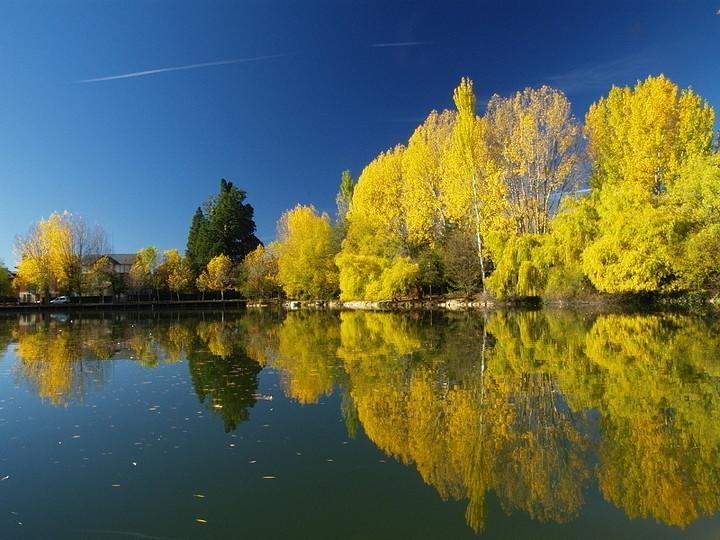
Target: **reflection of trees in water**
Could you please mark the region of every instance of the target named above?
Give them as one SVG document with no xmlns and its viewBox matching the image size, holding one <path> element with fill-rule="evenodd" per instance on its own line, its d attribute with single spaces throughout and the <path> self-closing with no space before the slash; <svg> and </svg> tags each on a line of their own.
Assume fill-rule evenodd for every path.
<svg viewBox="0 0 720 540">
<path fill-rule="evenodd" d="M 441 320 L 440 325 L 432 328 L 425 324 L 412 324 L 399 315 L 344 313 L 342 335 L 352 337 L 340 350 L 349 378 L 360 421 L 369 437 L 384 451 L 405 463 L 414 463 L 424 480 L 435 487 L 443 498 L 469 499 L 467 518 L 473 529 L 480 530 L 484 525 L 486 492 L 495 490 L 507 512 L 520 509 L 541 520 L 566 521 L 577 513 L 582 503 L 582 492 L 589 477 L 586 454 L 587 441 L 576 427 L 576 420 L 561 400 L 554 377 L 541 373 L 493 372 L 493 338 L 485 332 L 481 319 L 460 319 L 450 324 Z M 432 339 L 428 333 L 445 334 L 451 339 Z M 373 349 L 360 347 L 356 338 L 374 345 Z M 391 333 L 385 344 L 380 336 L 385 328 Z M 483 353 L 488 357 L 483 370 Z M 360 357 L 353 353 L 361 349 Z"/>
<path fill-rule="evenodd" d="M 338 381 L 341 370 L 341 364 L 337 359 L 335 354 L 340 342 L 340 330 L 336 313 L 326 312 L 306 313 L 294 312 L 287 315 L 278 330 L 278 352 L 270 365 L 279 371 L 285 393 L 302 404 L 317 403 L 322 396 L 330 394 Z"/>
<path fill-rule="evenodd" d="M 193 385 L 200 400 L 220 415 L 229 431 L 246 419 L 255 399 L 259 371 L 265 366 L 279 370 L 284 392 L 299 403 L 315 403 L 335 390 L 340 392 L 342 414 L 351 435 L 361 426 L 370 439 L 387 454 L 416 467 L 423 480 L 434 487 L 442 498 L 467 499 L 466 520 L 475 531 L 485 526 L 487 492 L 494 491 L 505 512 L 521 511 L 538 520 L 563 523 L 575 517 L 581 509 L 587 484 L 596 480 L 604 497 L 633 517 L 649 517 L 680 527 L 720 508 L 720 410 L 720 324 L 715 320 L 675 314 L 630 315 L 537 311 L 466 315 L 302 312 L 280 315 L 270 312 L 250 312 L 239 318 L 204 315 L 73 321 L 42 321 L 20 325 L 0 322 L 0 349 L 9 334 L 17 343 L 18 375 L 52 403 L 64 403 L 107 378 L 106 358 L 131 357 L 148 367 L 187 358 Z"/>
<path fill-rule="evenodd" d="M 467 522 L 478 531 L 484 526 L 486 492 L 494 491 L 506 512 L 520 510 L 541 521 L 567 522 L 582 508 L 585 488 L 596 477 L 604 496 L 633 516 L 651 517 L 672 525 L 687 525 L 700 515 L 713 513 L 720 507 L 718 482 L 720 433 L 714 421 L 719 396 L 718 365 L 720 346 L 718 322 L 677 315 L 588 315 L 565 312 L 495 313 L 484 319 L 462 315 L 436 319 L 434 325 L 402 315 L 372 313 L 341 313 L 338 355 L 343 369 L 333 371 L 333 382 L 351 401 L 351 409 L 375 445 L 405 463 L 413 463 L 424 480 L 435 487 L 443 498 L 468 499 Z M 308 376 L 301 363 L 292 364 L 296 356 L 277 350 L 292 389 L 294 375 Z M 302 326 L 277 329 L 279 343 L 290 336 L 295 344 L 302 343 Z M 592 408 L 600 411 L 600 439 L 592 441 Z M 315 358 L 336 365 L 332 354 L 325 350 Z M 319 393 L 307 392 L 302 399 L 328 392 L 329 379 Z M 308 313 L 303 323 L 311 326 L 321 323 Z M 318 337 L 311 337 L 302 347 L 313 347 Z M 312 372 L 328 372 L 321 365 Z M 309 336 L 319 335 L 314 326 Z"/>
<path fill-rule="evenodd" d="M 600 444 L 601 463 L 598 476 L 601 490 L 606 498 L 625 510 L 632 517 L 653 517 L 668 524 L 686 526 L 702 515 L 714 513 L 720 506 L 720 428 L 716 420 L 720 411 L 718 383 L 720 352 L 720 335 L 717 323 L 675 315 L 639 317 L 610 315 L 599 318 L 588 335 L 588 355 L 591 361 L 604 366 L 607 380 L 601 404 L 603 437 Z"/>
<path fill-rule="evenodd" d="M 0 318 L 0 354 L 3 355 L 12 341 L 13 339 L 13 328 L 15 323 L 15 319 L 5 318 Z M 2 359 L 0 356 L 0 360 Z"/>
<path fill-rule="evenodd" d="M 231 322 L 222 320 L 209 322 L 203 321 L 196 325 L 196 341 L 188 355 L 189 368 L 193 386 L 199 400 L 210 408 L 216 410 L 223 420 L 226 432 L 235 430 L 239 424 L 249 418 L 249 410 L 255 403 L 258 384 L 258 375 L 262 368 L 259 364 L 248 357 L 244 348 L 244 338 L 242 330 L 236 321 Z"/>
<path fill-rule="evenodd" d="M 226 432 L 235 430 L 239 424 L 249 419 L 249 409 L 255 404 L 258 381 L 258 375 L 262 368 L 255 362 L 247 357 L 244 353 L 240 352 L 222 357 L 215 356 L 205 352 L 194 352 L 188 358 L 192 383 L 199 400 L 210 408 L 215 409 L 222 418 L 224 422 Z"/>
<path fill-rule="evenodd" d="M 199 399 L 223 418 L 227 430 L 235 429 L 238 423 L 248 419 L 248 410 L 255 402 L 258 374 L 261 367 L 244 354 L 244 338 L 237 320 L 225 323 L 220 316 L 181 318 L 169 315 L 163 317 L 124 313 L 104 318 L 37 318 L 26 321 L 0 321 L 0 336 L 10 334 L 16 342 L 16 355 L 18 359 L 15 370 L 19 378 L 28 384 L 38 395 L 54 404 L 64 404 L 83 397 L 90 388 L 105 384 L 110 367 L 109 359 L 130 358 L 147 368 L 187 357 L 192 381 Z"/>
<path fill-rule="evenodd" d="M 110 341 L 107 327 L 103 325 L 85 324 L 48 323 L 38 325 L 32 329 L 22 328 L 15 331 L 16 353 L 20 361 L 15 367 L 16 375 L 30 386 L 37 395 L 56 405 L 68 403 L 71 399 L 83 396 L 90 388 L 102 386 L 107 378 L 108 367 L 104 360 L 107 356 Z"/>
<path fill-rule="evenodd" d="M 587 437 L 579 429 L 578 420 L 563 403 L 554 377 L 547 373 L 523 373 L 511 379 L 508 395 L 510 427 L 500 426 L 506 436 L 502 438 L 495 457 L 495 469 L 497 477 L 494 487 L 504 508 L 508 513 L 517 508 L 525 511 L 531 516 L 542 521 L 565 522 L 576 516 L 580 509 L 589 474 L 587 450 Z"/>
</svg>

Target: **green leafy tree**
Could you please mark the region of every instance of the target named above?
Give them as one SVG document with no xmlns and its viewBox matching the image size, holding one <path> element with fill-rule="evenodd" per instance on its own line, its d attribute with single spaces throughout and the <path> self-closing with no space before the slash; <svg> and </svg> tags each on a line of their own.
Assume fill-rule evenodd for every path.
<svg viewBox="0 0 720 540">
<path fill-rule="evenodd" d="M 8 270 L 2 263 L 0 260 L 0 296 L 12 296 L 13 292 L 12 286 L 10 278 L 10 274 Z"/>
<path fill-rule="evenodd" d="M 427 288 L 428 292 L 431 296 L 435 293 L 439 292 L 444 283 L 444 278 L 443 255 L 441 249 L 434 248 L 430 248 L 422 251 L 416 258 L 419 270 L 418 277 L 418 285 L 423 288 Z"/>
<path fill-rule="evenodd" d="M 349 170 L 344 170 L 341 175 L 341 179 L 338 192 L 336 196 L 337 214 L 337 219 L 338 223 L 344 223 L 345 220 L 350 207 L 355 186 L 355 182 Z"/>
<path fill-rule="evenodd" d="M 355 182 L 349 170 L 342 171 L 339 188 L 336 197 L 336 203 L 337 209 L 336 220 L 334 226 L 336 249 L 339 251 L 342 242 L 347 234 L 348 226 L 347 218 L 355 187 Z"/>
</svg>

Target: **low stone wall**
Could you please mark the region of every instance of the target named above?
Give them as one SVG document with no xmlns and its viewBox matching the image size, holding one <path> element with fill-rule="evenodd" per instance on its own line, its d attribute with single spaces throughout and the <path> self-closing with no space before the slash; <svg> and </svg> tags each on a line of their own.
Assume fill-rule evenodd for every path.
<svg viewBox="0 0 720 540">
<path fill-rule="evenodd" d="M 495 307 L 495 303 L 488 299 L 481 300 L 465 299 L 439 299 L 437 300 L 406 300 L 384 301 L 358 301 L 338 302 L 339 306 L 345 309 L 360 310 L 388 311 L 393 310 L 432 309 L 462 310 L 481 309 L 486 309 Z"/>
</svg>

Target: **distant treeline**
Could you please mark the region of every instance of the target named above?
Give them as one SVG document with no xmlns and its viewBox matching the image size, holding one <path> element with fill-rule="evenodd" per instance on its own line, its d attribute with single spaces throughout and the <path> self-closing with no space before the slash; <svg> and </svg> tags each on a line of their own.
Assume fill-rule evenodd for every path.
<svg viewBox="0 0 720 540">
<path fill-rule="evenodd" d="M 121 295 L 134 299 L 166 298 L 169 292 L 179 299 L 182 292 L 196 291 L 204 295 L 206 291 L 217 291 L 223 299 L 227 290 L 244 290 L 243 260 L 261 244 L 254 233 L 253 207 L 245 202 L 246 193 L 224 179 L 220 182 L 220 192 L 196 210 L 190 230 L 186 252 L 183 256 L 176 248 L 161 253 L 153 246 L 141 248 L 133 257 L 128 269 L 120 269 L 110 256 L 105 233 L 101 228 L 88 226 L 82 218 L 66 212 L 53 214 L 34 225 L 28 233 L 18 239 L 16 248 L 21 257 L 14 283 L 16 290 L 30 290 L 45 298 L 59 294 L 104 296 L 110 294 L 115 298 Z M 3 282 L 0 274 L 0 288 Z"/>
<path fill-rule="evenodd" d="M 547 299 L 581 298 L 599 293 L 646 294 L 700 291 L 716 294 L 720 284 L 720 155 L 714 140 L 714 109 L 698 95 L 660 75 L 625 88 L 616 87 L 589 108 L 583 125 L 572 115 L 570 102 L 561 91 L 548 87 L 528 88 L 509 97 L 492 96 L 483 114 L 478 116 L 472 81 L 463 78 L 453 94 L 456 110 L 432 111 L 406 142 L 377 155 L 355 181 L 348 170 L 342 174 L 334 218 L 309 206 L 299 205 L 281 215 L 277 240 L 264 247 L 256 237 L 252 206 L 245 202 L 246 193 L 224 179 L 217 195 L 198 208 L 192 220 L 185 255 L 174 249 L 161 254 L 151 246 L 138 251 L 128 277 L 121 280 L 109 263 L 104 233 L 70 214 L 55 214 L 40 222 L 18 242 L 19 263 L 16 285 L 46 292 L 145 294 L 154 291 L 237 291 L 250 298 L 286 297 L 304 299 L 384 300 L 454 291 L 466 296 L 482 293 L 501 299 L 540 297 Z M 0 296 L 8 280 L 0 273 Z"/>
</svg>

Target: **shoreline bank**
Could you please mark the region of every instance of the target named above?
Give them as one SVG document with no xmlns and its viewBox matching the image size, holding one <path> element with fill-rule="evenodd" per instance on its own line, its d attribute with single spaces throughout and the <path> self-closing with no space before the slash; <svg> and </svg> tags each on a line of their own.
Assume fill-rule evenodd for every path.
<svg viewBox="0 0 720 540">
<path fill-rule="evenodd" d="M 207 307 L 225 307 L 232 308 L 245 307 L 248 301 L 244 299 L 228 299 L 224 300 L 170 300 L 131 302 L 81 303 L 55 304 L 0 304 L 0 312 L 26 312 L 49 311 L 59 312 L 87 310 L 91 311 L 114 310 L 124 310 L 187 309 L 199 309 Z"/>
</svg>

